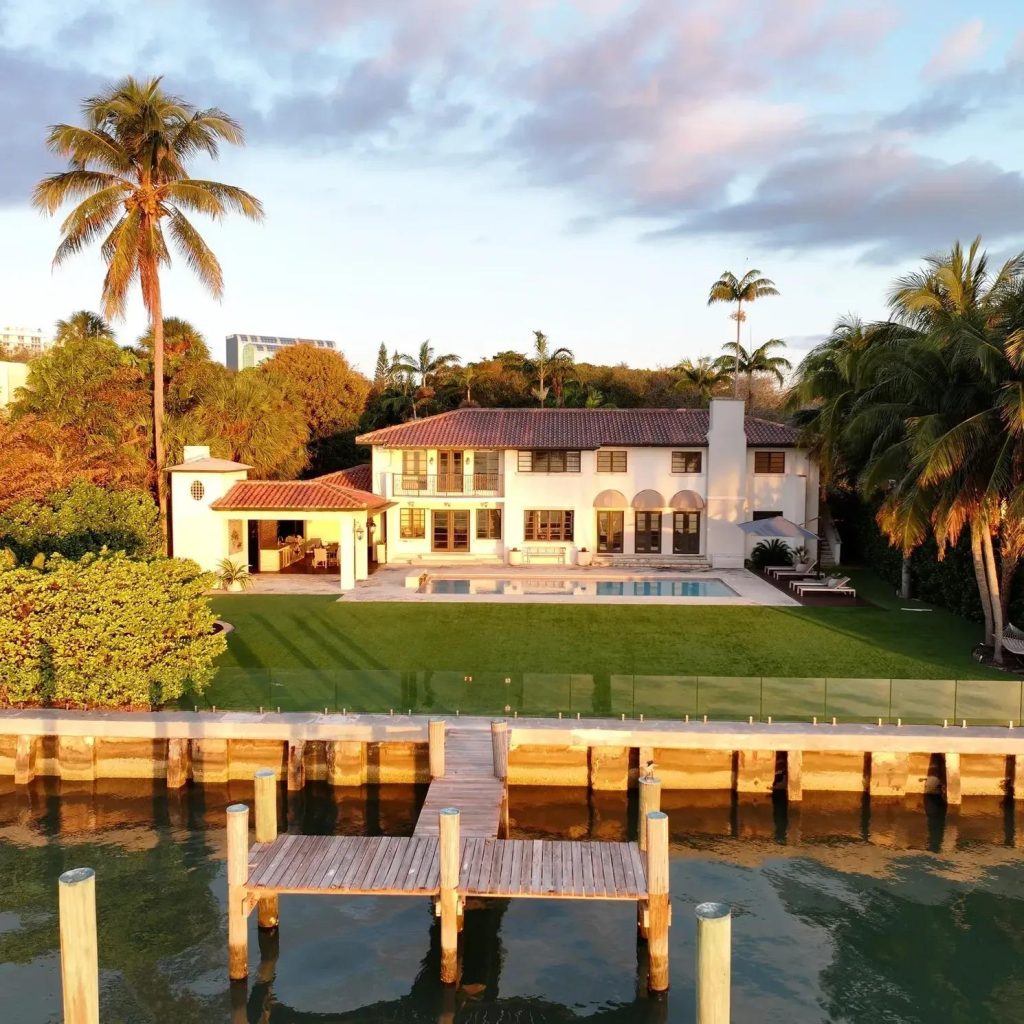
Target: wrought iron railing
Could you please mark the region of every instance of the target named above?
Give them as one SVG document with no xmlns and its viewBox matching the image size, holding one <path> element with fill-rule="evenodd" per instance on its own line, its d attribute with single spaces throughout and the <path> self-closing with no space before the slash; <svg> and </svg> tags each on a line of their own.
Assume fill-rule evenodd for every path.
<svg viewBox="0 0 1024 1024">
<path fill-rule="evenodd" d="M 391 495 L 398 496 L 499 496 L 503 493 L 503 482 L 500 474 L 408 474 L 394 473 L 391 478 Z"/>
</svg>

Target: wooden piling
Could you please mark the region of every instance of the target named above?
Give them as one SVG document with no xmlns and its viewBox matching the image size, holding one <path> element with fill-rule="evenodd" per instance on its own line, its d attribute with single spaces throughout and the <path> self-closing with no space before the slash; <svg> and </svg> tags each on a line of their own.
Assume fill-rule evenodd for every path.
<svg viewBox="0 0 1024 1024">
<path fill-rule="evenodd" d="M 705 902 L 696 907 L 697 925 L 697 974 L 696 997 L 697 1024 L 730 1024 L 731 960 L 731 911 L 728 905 L 715 902 Z"/>
<path fill-rule="evenodd" d="M 647 847 L 646 825 L 648 813 L 655 811 L 660 811 L 661 793 L 661 781 L 655 776 L 641 776 L 638 781 L 639 806 L 638 821 L 638 844 L 641 851 L 645 851 Z"/>
<path fill-rule="evenodd" d="M 507 781 L 508 773 L 508 723 L 504 720 L 491 721 L 492 751 L 495 778 Z"/>
<path fill-rule="evenodd" d="M 648 952 L 648 988 L 655 992 L 668 990 L 669 984 L 669 960 L 668 937 L 670 922 L 669 891 L 669 843 L 667 815 L 659 810 L 648 813 L 646 826 L 647 842 L 646 857 L 648 894 L 646 924 Z"/>
<path fill-rule="evenodd" d="M 439 845 L 440 873 L 439 907 L 441 926 L 441 982 L 447 984 L 455 984 L 458 976 L 458 889 L 460 869 L 460 811 L 456 808 L 448 807 L 439 811 Z"/>
<path fill-rule="evenodd" d="M 186 738 L 170 738 L 168 742 L 166 760 L 166 784 L 168 789 L 181 789 L 187 784 L 191 771 L 191 741 Z"/>
<path fill-rule="evenodd" d="M 287 777 L 287 792 L 301 792 L 305 785 L 306 778 L 304 757 L 305 753 L 305 741 L 288 742 Z"/>
<path fill-rule="evenodd" d="M 40 738 L 36 736 L 26 735 L 18 735 L 16 742 L 14 777 L 15 785 L 28 785 L 35 779 Z"/>
<path fill-rule="evenodd" d="M 962 802 L 961 787 L 961 758 L 959 753 L 947 752 L 944 756 L 944 793 L 947 806 L 960 806 Z"/>
<path fill-rule="evenodd" d="M 789 750 L 786 755 L 786 777 L 787 799 L 790 803 L 802 801 L 803 792 L 802 777 L 802 769 L 803 753 L 798 750 Z"/>
<path fill-rule="evenodd" d="M 269 843 L 274 841 L 278 834 L 278 801 L 276 772 L 272 769 L 265 768 L 256 770 L 255 777 L 255 842 L 260 843 Z M 258 907 L 258 927 L 262 929 L 273 929 L 279 926 L 279 901 L 276 895 L 259 896 Z"/>
<path fill-rule="evenodd" d="M 65 872 L 59 876 L 59 921 L 64 1024 L 99 1024 L 98 959 L 95 890 L 95 872 L 89 868 L 77 868 Z"/>
<path fill-rule="evenodd" d="M 246 979 L 248 974 L 247 897 L 246 887 L 248 872 L 249 850 L 248 834 L 249 826 L 249 807 L 243 804 L 232 804 L 227 809 L 227 860 L 229 976 L 232 981 Z"/>
<path fill-rule="evenodd" d="M 443 719 L 431 719 L 428 725 L 429 757 L 429 767 L 431 780 L 445 777 L 445 734 L 446 724 Z"/>
</svg>

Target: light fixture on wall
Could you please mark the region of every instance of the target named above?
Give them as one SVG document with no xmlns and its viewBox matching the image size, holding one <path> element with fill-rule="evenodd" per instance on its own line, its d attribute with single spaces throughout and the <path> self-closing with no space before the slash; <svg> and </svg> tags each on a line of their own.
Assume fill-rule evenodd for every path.
<svg viewBox="0 0 1024 1024">
<path fill-rule="evenodd" d="M 365 531 L 364 527 L 362 523 L 357 523 L 355 527 L 355 533 L 356 539 L 361 541 L 365 535 Z"/>
</svg>

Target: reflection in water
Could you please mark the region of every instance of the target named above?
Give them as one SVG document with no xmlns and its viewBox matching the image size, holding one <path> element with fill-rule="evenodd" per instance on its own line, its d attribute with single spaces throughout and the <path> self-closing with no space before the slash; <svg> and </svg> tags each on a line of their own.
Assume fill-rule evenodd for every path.
<svg viewBox="0 0 1024 1024">
<path fill-rule="evenodd" d="M 231 801 L 251 799 L 251 785 L 197 788 L 168 794 L 160 783 L 126 782 L 76 786 L 43 779 L 24 790 L 0 783 L 0 978 L 4 1020 L 40 1024 L 60 1019 L 56 878 L 66 868 L 85 864 L 97 868 L 103 1020 L 184 1024 L 379 1021 L 569 1024 L 580 1019 L 655 1024 L 693 1021 L 693 905 L 704 899 L 726 899 L 734 908 L 734 1019 L 807 1024 L 820 1021 L 997 1022 L 1020 1020 L 1024 973 L 1024 839 L 1011 804 L 969 800 L 958 813 L 926 798 L 897 803 L 834 795 L 808 799 L 797 809 L 772 801 L 737 802 L 724 794 L 664 794 L 672 828 L 672 993 L 649 999 L 631 904 L 495 900 L 466 908 L 461 984 L 448 989 L 439 984 L 439 929 L 424 899 L 285 897 L 280 933 L 260 933 L 252 943 L 249 985 L 226 983 L 224 809 Z M 312 786 L 283 800 L 280 820 L 295 832 L 410 834 L 424 792 L 401 786 L 346 790 Z M 636 807 L 623 795 L 526 788 L 512 793 L 513 833 L 518 837 L 629 838 L 636 825 Z"/>
</svg>

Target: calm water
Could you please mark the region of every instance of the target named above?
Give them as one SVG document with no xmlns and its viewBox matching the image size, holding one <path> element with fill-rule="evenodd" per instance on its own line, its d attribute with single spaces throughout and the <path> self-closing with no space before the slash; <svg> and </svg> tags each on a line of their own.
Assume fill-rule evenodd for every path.
<svg viewBox="0 0 1024 1024">
<path fill-rule="evenodd" d="M 279 944 L 258 945 L 253 916 L 249 988 L 227 985 L 223 813 L 227 803 L 252 796 L 248 786 L 198 788 L 170 796 L 143 783 L 75 787 L 45 781 L 19 793 L 0 788 L 0 1021 L 27 1024 L 59 1021 L 60 1007 L 55 905 L 57 876 L 69 866 L 90 865 L 98 870 L 103 1024 L 414 1022 L 686 1022 L 693 1021 L 693 905 L 703 899 L 726 899 L 734 906 L 734 1021 L 742 1022 L 1001 1022 L 1024 1021 L 1024 828 L 1016 829 L 1012 810 L 993 802 L 970 802 L 954 817 L 937 805 L 814 801 L 788 819 L 780 806 L 665 795 L 673 833 L 672 990 L 664 1000 L 648 1000 L 636 950 L 633 905 L 514 901 L 467 912 L 461 986 L 448 992 L 439 985 L 437 931 L 424 899 L 283 898 Z M 287 825 L 296 832 L 410 832 L 423 791 L 409 786 L 333 792 L 324 787 L 290 800 Z M 517 836 L 623 839 L 636 817 L 624 797 L 563 790 L 516 790 L 513 795 L 513 823 Z"/>
<path fill-rule="evenodd" d="M 719 579 L 662 578 L 627 580 L 610 580 L 548 577 L 507 579 L 478 577 L 470 578 L 452 578 L 432 578 L 428 584 L 429 593 L 456 595 L 483 594 L 498 594 L 544 596 L 564 596 L 579 593 L 605 597 L 736 597 L 736 592 Z"/>
</svg>

